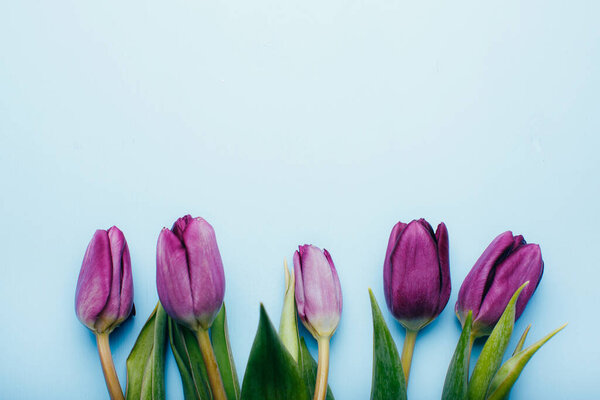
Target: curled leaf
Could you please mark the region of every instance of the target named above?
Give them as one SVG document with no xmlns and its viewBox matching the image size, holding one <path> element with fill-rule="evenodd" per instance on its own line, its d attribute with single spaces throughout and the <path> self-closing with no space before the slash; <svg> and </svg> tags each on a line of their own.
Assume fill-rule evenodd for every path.
<svg viewBox="0 0 600 400">
<path fill-rule="evenodd" d="M 284 296 L 284 302 L 280 321 L 279 334 L 282 342 L 297 363 L 298 362 L 299 354 L 299 337 L 295 299 L 295 278 L 293 270 L 290 274 L 287 264 L 287 261 L 284 260 L 284 268 L 286 288 Z"/>
</svg>

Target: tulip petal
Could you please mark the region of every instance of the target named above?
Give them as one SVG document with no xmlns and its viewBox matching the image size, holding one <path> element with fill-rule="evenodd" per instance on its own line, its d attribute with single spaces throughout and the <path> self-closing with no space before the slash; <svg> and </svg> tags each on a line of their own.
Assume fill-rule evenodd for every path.
<svg viewBox="0 0 600 400">
<path fill-rule="evenodd" d="M 193 307 L 193 311 L 203 328 L 208 329 L 219 311 L 223 302 L 225 290 L 225 280 L 222 262 L 213 227 L 205 220 L 198 217 L 189 222 L 183 233 L 183 239 L 186 250 L 189 269 Z"/>
<path fill-rule="evenodd" d="M 182 243 L 174 233 L 164 227 L 158 238 L 157 251 L 157 288 L 160 301 L 168 314 L 182 323 L 194 330 L 198 327 L 193 314 L 193 307 L 191 289 L 185 249 Z"/>
<path fill-rule="evenodd" d="M 391 255 L 397 243 L 399 236 L 406 227 L 408 225 L 399 221 L 393 228 L 390 235 L 386 252 L 384 263 L 384 293 L 386 301 L 389 307 L 393 303 L 392 292 L 391 290 L 392 286 L 392 271 L 393 269 L 391 261 Z"/>
<path fill-rule="evenodd" d="M 391 256 L 391 261 L 393 266 L 391 291 L 392 305 L 388 304 L 394 316 L 403 323 L 407 321 L 419 319 L 424 324 L 428 323 L 435 316 L 438 305 L 440 276 L 437 246 L 434 239 L 426 227 L 417 221 L 411 221 L 399 236 L 397 244 Z"/>
<path fill-rule="evenodd" d="M 460 289 L 455 309 L 463 323 L 467 311 L 472 310 L 473 312 L 474 325 L 480 310 L 481 305 L 488 285 L 489 285 L 488 278 L 493 276 L 495 267 L 498 259 L 502 258 L 505 253 L 510 250 L 514 243 L 512 232 L 508 231 L 501 234 L 494 239 L 479 258 L 463 282 Z M 513 295 L 509 292 L 508 297 Z M 498 316 L 503 312 L 503 308 Z"/>
<path fill-rule="evenodd" d="M 94 329 L 94 324 L 98 316 L 104 308 L 109 297 L 112 278 L 111 272 L 112 266 L 108 233 L 104 230 L 97 230 L 94 235 L 87 248 L 83 261 L 76 288 L 76 313 L 81 322 L 91 329 Z"/>
<path fill-rule="evenodd" d="M 451 291 L 451 285 L 449 261 L 449 245 L 448 232 L 445 224 L 443 222 L 438 225 L 436 232 L 436 237 L 438 253 L 440 273 L 440 293 L 438 305 L 436 312 L 438 316 L 445 307 L 449 299 Z"/>
<path fill-rule="evenodd" d="M 330 254 L 326 249 L 323 249 L 323 252 L 330 266 L 333 278 L 333 281 L 335 289 L 335 293 L 337 301 L 337 309 L 339 314 L 341 314 L 343 302 L 342 298 L 341 285 L 338 274 Z"/>
<path fill-rule="evenodd" d="M 294 271 L 295 279 L 295 292 L 296 304 L 299 316 L 303 321 L 306 317 L 305 312 L 305 300 L 302 267 L 302 263 L 299 251 L 295 251 L 293 258 Z"/>
<path fill-rule="evenodd" d="M 111 263 L 112 277 L 109 296 L 106 303 L 95 324 L 95 328 L 99 333 L 115 327 L 122 321 L 119 321 L 119 311 L 121 302 L 122 268 L 123 251 L 126 244 L 125 238 L 123 234 L 117 227 L 113 226 L 107 231 L 109 242 L 109 248 L 111 256 Z"/>
<path fill-rule="evenodd" d="M 510 291 L 527 281 L 531 284 L 524 288 L 517 301 L 516 310 L 516 320 L 521 315 L 527 303 L 533 294 L 541 277 L 543 266 L 540 249 L 538 245 L 534 244 L 529 244 L 517 248 L 515 252 L 510 254 L 500 265 L 497 269 L 491 285 L 480 308 L 478 320 L 481 323 L 492 325 L 499 319 L 503 309 L 509 301 L 511 296 Z"/>
<path fill-rule="evenodd" d="M 122 320 L 126 319 L 131 313 L 133 309 L 134 290 L 133 285 L 131 263 L 130 253 L 127 242 L 125 242 L 121 260 L 122 268 L 122 273 L 120 293 L 121 293 L 119 312 L 119 319 Z"/>
<path fill-rule="evenodd" d="M 306 245 L 299 248 L 302 261 L 302 284 L 304 289 L 305 297 L 304 311 L 306 319 L 311 325 L 321 333 L 329 332 L 333 333 L 339 322 L 339 309 L 340 305 L 337 298 L 338 289 L 334 280 L 334 276 L 332 270 L 328 261 L 324 254 L 318 247 L 310 245 Z"/>
</svg>

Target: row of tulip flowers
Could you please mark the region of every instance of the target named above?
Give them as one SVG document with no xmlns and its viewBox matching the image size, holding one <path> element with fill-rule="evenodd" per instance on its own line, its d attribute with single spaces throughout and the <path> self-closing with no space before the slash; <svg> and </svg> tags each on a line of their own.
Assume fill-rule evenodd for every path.
<svg viewBox="0 0 600 400">
<path fill-rule="evenodd" d="M 231 351 L 224 303 L 225 283 L 223 266 L 214 230 L 206 220 L 186 215 L 176 221 L 171 229 L 164 228 L 159 235 L 156 255 L 158 304 L 143 328 L 127 360 L 127 383 L 124 395 L 116 373 L 109 345 L 109 334 L 134 313 L 132 273 L 128 245 L 122 232 L 116 227 L 96 231 L 86 251 L 77 284 L 75 303 L 77 318 L 96 335 L 101 364 L 111 399 L 165 399 L 164 362 L 168 341 L 178 366 L 185 399 L 290 399 L 313 400 L 334 399 L 327 382 L 329 366 L 329 342 L 338 326 L 342 311 L 342 289 L 330 252 L 311 245 L 303 245 L 294 253 L 292 273 L 285 264 L 286 288 L 278 333 L 261 305 L 259 324 L 242 383 L 241 390 Z M 509 230 L 495 238 L 477 261 L 460 288 L 455 310 L 463 328 L 449 366 L 441 397 L 445 399 L 506 399 L 527 362 L 539 348 L 564 326 L 560 327 L 529 347 L 523 348 L 529 327 L 523 333 L 512 356 L 502 363 L 514 325 L 540 282 L 544 268 L 539 245 L 526 243 L 522 235 L 514 236 Z M 411 360 L 418 332 L 434 320 L 445 308 L 451 293 L 448 234 L 445 224 L 440 223 L 435 232 L 427 221 L 420 219 L 406 224 L 399 221 L 392 229 L 383 266 L 384 295 L 389 311 L 406 330 L 402 353 L 398 352 L 373 293 L 369 291 L 373 316 L 373 376 L 370 399 L 406 399 Z M 297 315 L 318 344 L 318 362 L 313 359 L 298 331 Z M 488 338 L 471 374 L 469 366 L 474 339 Z"/>
</svg>

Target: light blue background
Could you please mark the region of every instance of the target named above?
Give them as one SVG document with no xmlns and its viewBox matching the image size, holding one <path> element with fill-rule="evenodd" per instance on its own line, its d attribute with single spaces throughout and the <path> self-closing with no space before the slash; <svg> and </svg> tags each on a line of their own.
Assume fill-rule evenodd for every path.
<svg viewBox="0 0 600 400">
<path fill-rule="evenodd" d="M 225 266 L 231 341 L 241 381 L 258 320 L 259 301 L 278 324 L 283 290 L 282 260 L 290 259 L 296 246 L 307 241 L 329 249 L 336 263 L 344 292 L 344 314 L 332 344 L 330 383 L 338 399 L 367 399 L 371 389 L 372 329 L 367 287 L 373 287 L 399 348 L 405 335 L 386 310 L 382 290 L 382 263 L 390 229 L 396 221 L 425 217 L 434 225 L 444 220 L 450 232 L 452 298 L 441 316 L 419 336 L 411 376 L 410 399 L 437 399 L 460 330 L 452 311 L 460 283 L 489 241 L 507 228 L 541 245 L 546 268 L 542 283 L 516 327 L 519 333 L 532 322 L 531 341 L 567 321 L 571 324 L 536 355 L 515 386 L 512 399 L 580 399 L 597 397 L 600 371 L 598 270 L 600 81 L 600 8 L 597 1 L 463 1 L 455 2 L 386 0 L 218 1 L 197 0 L 160 2 L 3 1 L 0 5 L 0 137 L 1 221 L 0 396 L 4 399 L 103 399 L 107 397 L 92 335 L 76 319 L 72 304 L 82 255 L 95 229 L 117 225 L 123 230 L 131 247 L 137 316 L 111 336 L 120 381 L 125 384 L 125 360 L 157 297 L 155 286 L 155 244 L 160 229 L 186 213 L 203 216 L 215 226 Z M 170 354 L 166 370 L 168 399 L 183 398 L 178 371 Z"/>
</svg>

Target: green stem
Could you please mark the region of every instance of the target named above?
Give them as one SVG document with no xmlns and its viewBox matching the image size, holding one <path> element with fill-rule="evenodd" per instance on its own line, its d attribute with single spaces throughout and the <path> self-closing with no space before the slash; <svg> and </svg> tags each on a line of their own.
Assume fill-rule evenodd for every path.
<svg viewBox="0 0 600 400">
<path fill-rule="evenodd" d="M 107 387 L 111 400 L 124 400 L 124 398 L 120 384 L 115 369 L 109 343 L 109 333 L 97 333 L 96 336 L 97 345 L 104 376 Z"/>
<path fill-rule="evenodd" d="M 199 345 L 206 368 L 209 382 L 214 400 L 227 400 L 226 395 L 221 376 L 219 371 L 218 366 L 211 343 L 208 331 L 201 328 L 199 328 L 197 332 L 197 337 Z"/>
<path fill-rule="evenodd" d="M 318 337 L 318 363 L 315 390 L 313 400 L 324 400 L 326 396 L 327 390 L 327 386 L 329 363 L 329 351 L 330 337 Z"/>
<path fill-rule="evenodd" d="M 405 377 L 406 384 L 408 385 L 409 376 L 416 339 L 418 332 L 417 330 L 413 330 L 407 329 L 402 351 L 401 358 L 401 362 Z"/>
</svg>

